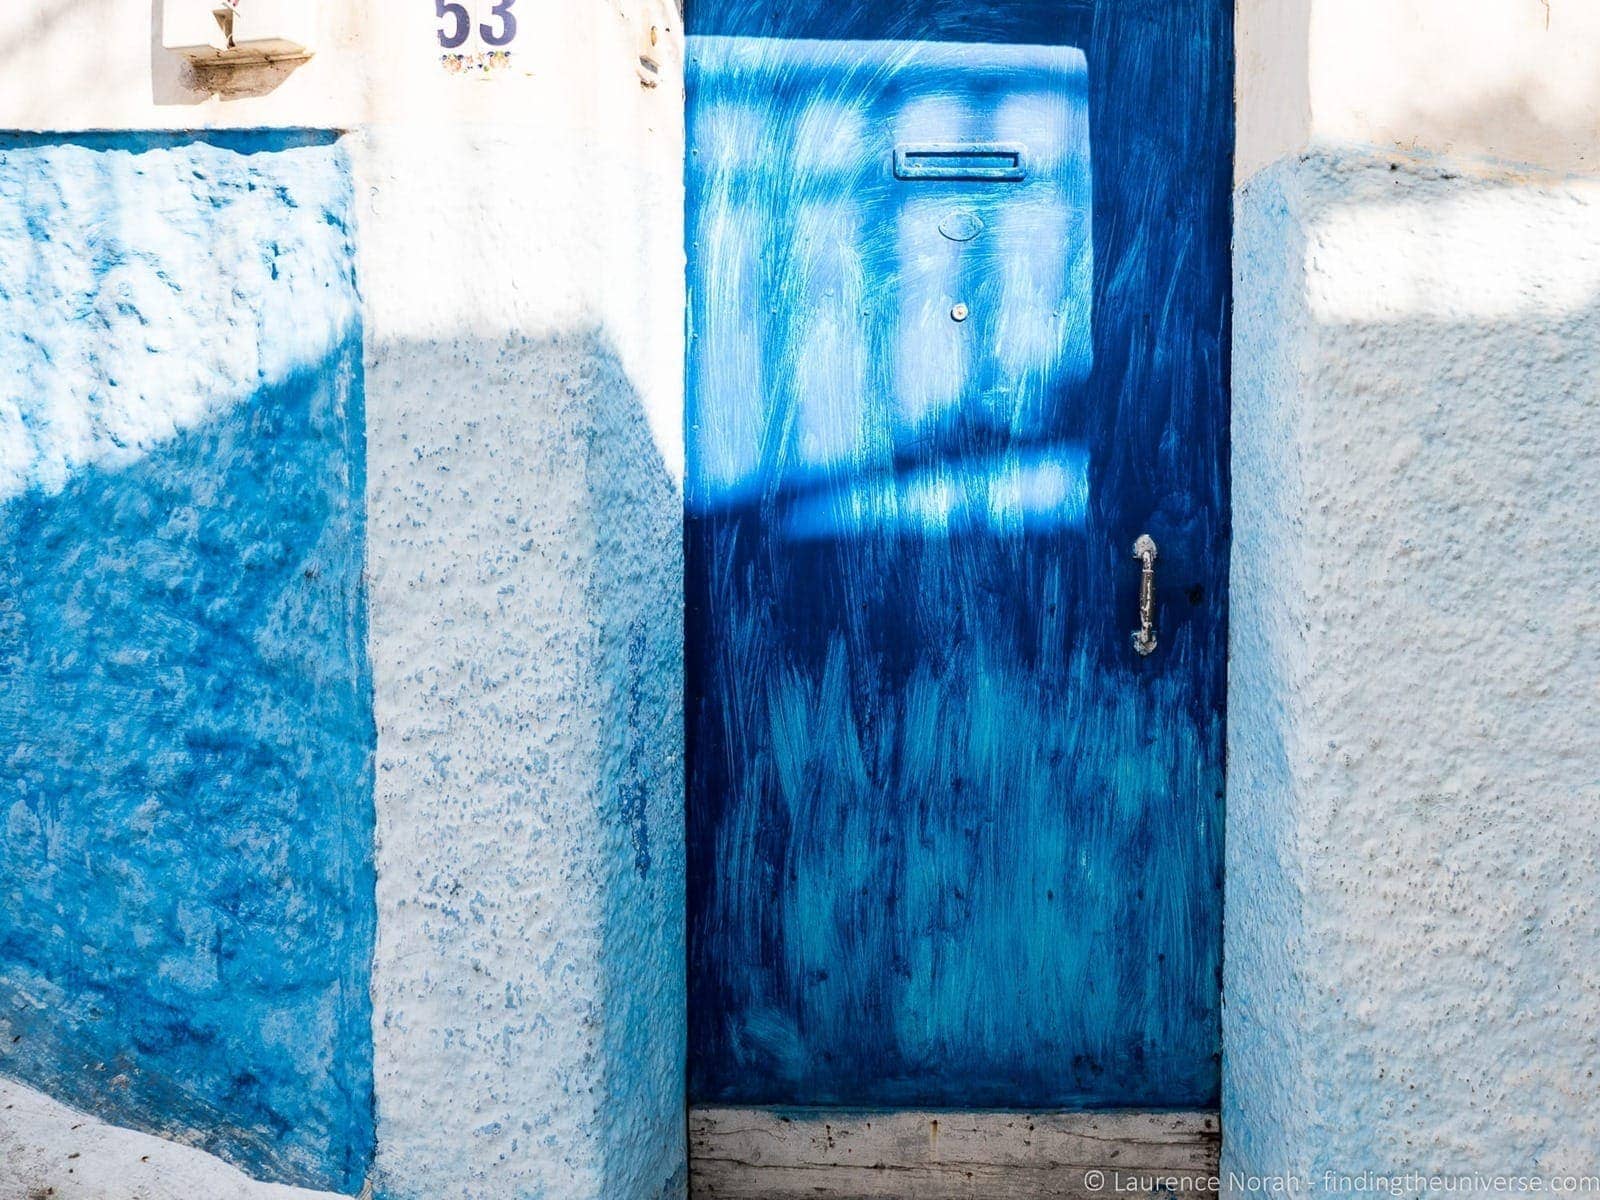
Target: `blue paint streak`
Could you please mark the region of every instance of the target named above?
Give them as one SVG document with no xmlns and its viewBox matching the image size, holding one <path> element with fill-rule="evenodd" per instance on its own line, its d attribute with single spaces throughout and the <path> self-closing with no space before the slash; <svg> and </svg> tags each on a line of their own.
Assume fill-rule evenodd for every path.
<svg viewBox="0 0 1600 1200">
<path fill-rule="evenodd" d="M 0 503 L 0 935 L 0 1069 L 112 1121 L 183 1139 L 274 1180 L 356 1192 L 367 1174 L 373 1143 L 369 978 L 374 929 L 371 678 L 366 656 L 362 354 L 349 219 L 348 163 L 325 138 L 161 139 L 8 139 L 0 151 L 0 190 L 24 207 L 32 240 L 8 241 L 5 280 L 30 279 L 28 288 L 0 287 L 0 315 L 18 335 L 1 397 L 37 439 L 61 413 L 39 399 L 69 391 L 91 421 L 116 404 L 123 371 L 150 374 L 142 328 L 154 301 L 128 281 L 154 279 L 192 294 L 201 272 L 228 271 L 230 288 L 323 272 L 297 323 L 262 327 L 259 349 L 241 341 L 234 352 L 298 366 L 257 377 L 253 391 L 209 397 L 200 422 L 75 468 L 62 480 L 40 476 Z M 299 232 L 270 270 L 185 256 L 186 220 L 213 221 L 219 239 L 247 208 Z M 231 332 L 202 326 L 170 333 L 179 348 L 155 365 L 178 393 L 194 348 Z M 82 332 L 100 346 L 82 374 L 60 378 L 55 363 Z M 336 197 L 331 208 L 289 212 L 306 191 Z M 50 242 L 86 228 L 92 253 Z M 247 253 L 276 256 L 280 246 L 250 246 Z M 62 306 L 83 306 L 75 326 Z"/>
<path fill-rule="evenodd" d="M 1228 249 L 1231 160 L 1231 14 L 1224 0 L 1126 0 L 1118 4 L 724 2 L 693 10 L 689 70 L 690 335 L 687 508 L 691 1098 L 730 1103 L 1038 1107 L 1214 1105 L 1218 1088 L 1223 705 L 1226 634 Z M 1024 183 L 894 180 L 897 143 L 1022 141 L 1033 151 Z M 1143 662 L 1130 652 L 1139 577 L 1130 546 L 1145 531 L 1160 543 L 1158 656 Z"/>
<path fill-rule="evenodd" d="M 891 529 L 926 536 L 960 535 L 983 529 L 999 534 L 1026 530 L 1043 531 L 1082 525 L 1088 504 L 1088 460 L 1083 449 L 1064 446 L 1031 455 L 1008 454 L 987 462 L 947 464 L 867 480 L 798 499 L 791 510 L 786 531 L 795 538 L 837 537 L 873 530 L 881 534 Z"/>
<path fill-rule="evenodd" d="M 301 149 L 334 147 L 341 135 L 337 131 L 317 129 L 250 129 L 240 130 L 142 131 L 135 133 L 108 131 L 89 131 L 69 134 L 14 131 L 0 132 L 0 151 L 50 151 L 66 146 L 83 148 L 97 153 L 112 152 L 132 155 L 178 153 L 197 153 L 203 158 L 205 147 L 224 150 L 235 156 L 274 155 Z"/>
</svg>

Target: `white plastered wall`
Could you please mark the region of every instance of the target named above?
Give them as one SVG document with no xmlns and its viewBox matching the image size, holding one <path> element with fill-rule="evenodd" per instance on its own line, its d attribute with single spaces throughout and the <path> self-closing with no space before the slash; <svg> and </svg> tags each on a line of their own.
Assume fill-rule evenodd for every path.
<svg viewBox="0 0 1600 1200">
<path fill-rule="evenodd" d="M 1368 1173 L 1556 1175 L 1600 1173 L 1600 1113 L 1592 1099 L 1600 1057 L 1600 913 L 1589 866 L 1600 852 L 1600 605 L 1596 599 L 1600 433 L 1600 9 L 1585 0 L 1265 0 L 1240 5 L 1239 188 L 1236 197 L 1232 606 L 1224 1058 L 1224 1185 L 1247 1189 L 1241 1174 L 1287 1175 L 1316 1190 Z"/>
<path fill-rule="evenodd" d="M 0 129 L 51 131 L 312 127 L 345 130 L 357 177 L 366 352 L 370 653 L 375 687 L 379 931 L 373 972 L 378 1194 L 402 1198 L 675 1196 L 684 1188 L 681 770 L 682 152 L 681 28 L 672 0 L 516 4 L 520 27 L 510 64 L 488 73 L 446 70 L 431 5 L 372 0 L 317 6 L 318 36 L 308 63 L 248 74 L 225 96 L 200 88 L 181 58 L 161 49 L 161 2 L 38 0 L 0 11 Z"/>
<path fill-rule="evenodd" d="M 379 1179 L 389 1196 L 668 1196 L 682 1188 L 681 534 L 682 110 L 671 9 L 623 14 L 606 5 L 527 5 L 518 44 L 529 46 L 529 73 L 469 81 L 437 72 L 437 50 L 399 21 L 363 53 L 427 81 L 390 98 L 397 119 L 367 124 L 357 145 L 358 176 L 366 187 L 361 246 L 367 306 L 372 636 L 378 730 L 379 939 L 374 975 Z M 639 54 L 649 52 L 666 78 L 643 87 Z"/>
<path fill-rule="evenodd" d="M 1600 8 L 1587 0 L 1237 0 L 1237 44 L 1239 89 L 1237 177 L 1241 184 L 1269 164 L 1312 143 L 1361 145 L 1385 150 L 1443 154 L 1567 174 L 1600 170 L 1600 74 L 1595 71 L 1595 47 L 1600 38 Z"/>
</svg>

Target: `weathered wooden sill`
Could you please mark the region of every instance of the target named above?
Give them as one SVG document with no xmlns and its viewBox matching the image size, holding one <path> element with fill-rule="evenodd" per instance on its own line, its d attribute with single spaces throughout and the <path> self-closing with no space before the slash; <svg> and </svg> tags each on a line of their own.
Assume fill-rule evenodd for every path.
<svg viewBox="0 0 1600 1200">
<path fill-rule="evenodd" d="M 691 1197 L 697 1200 L 1008 1200 L 1100 1200 L 1158 1194 L 1201 1200 L 1214 1195 L 1220 1142 L 1219 1121 L 1215 1112 L 946 1112 L 696 1108 L 690 1114 Z"/>
</svg>

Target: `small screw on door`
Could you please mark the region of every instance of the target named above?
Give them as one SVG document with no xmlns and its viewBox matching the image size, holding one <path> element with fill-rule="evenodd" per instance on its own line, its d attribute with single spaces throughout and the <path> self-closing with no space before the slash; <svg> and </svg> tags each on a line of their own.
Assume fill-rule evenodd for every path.
<svg viewBox="0 0 1600 1200">
<path fill-rule="evenodd" d="M 1155 575 L 1155 563 L 1158 552 L 1156 544 L 1148 534 L 1142 534 L 1136 541 L 1133 548 L 1133 556 L 1142 563 L 1139 598 L 1139 627 L 1132 635 L 1133 648 L 1142 658 L 1150 655 L 1157 649 L 1157 640 L 1154 627 L 1155 609 L 1154 587 Z"/>
<path fill-rule="evenodd" d="M 963 303 L 958 303 L 952 307 L 950 313 L 951 319 L 957 323 L 964 322 L 969 316 L 969 308 L 967 304 Z"/>
</svg>

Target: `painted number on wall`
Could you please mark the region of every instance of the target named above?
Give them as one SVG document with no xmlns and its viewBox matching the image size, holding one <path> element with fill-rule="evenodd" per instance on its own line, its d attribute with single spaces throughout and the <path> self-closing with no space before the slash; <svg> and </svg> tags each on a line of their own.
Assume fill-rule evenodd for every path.
<svg viewBox="0 0 1600 1200">
<path fill-rule="evenodd" d="M 474 30 L 474 17 L 466 5 L 455 0 L 434 0 L 437 15 L 441 22 L 437 35 L 441 46 L 448 50 L 455 50 L 466 42 Z M 508 46 L 515 39 L 517 32 L 517 20 L 512 10 L 516 0 L 497 0 L 489 10 L 489 19 L 477 23 L 476 28 L 481 41 L 487 46 L 497 48 Z"/>
</svg>

